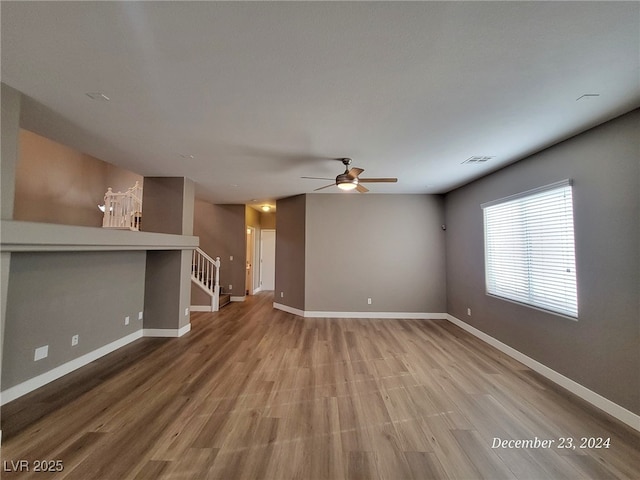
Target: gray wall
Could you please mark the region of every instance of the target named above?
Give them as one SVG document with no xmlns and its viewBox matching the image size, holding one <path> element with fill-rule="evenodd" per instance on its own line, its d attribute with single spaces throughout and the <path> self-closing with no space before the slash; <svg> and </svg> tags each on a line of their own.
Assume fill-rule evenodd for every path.
<svg viewBox="0 0 640 480">
<path fill-rule="evenodd" d="M 128 335 L 142 328 L 142 322 L 138 320 L 138 313 L 143 311 L 145 279 L 145 252 L 70 252 L 48 253 L 12 253 L 7 301 L 6 338 L 3 354 L 2 383 L 3 390 L 9 388 Z M 49 344 L 49 357 L 35 362 L 34 357 L 35 348 Z M 79 345 L 71 347 L 71 336 L 79 334 Z M 131 322 L 126 327 L 124 320 L 127 315 Z"/>
<path fill-rule="evenodd" d="M 191 295 L 191 266 L 192 250 L 174 251 L 148 251 L 146 262 L 147 275 L 146 280 L 144 329 L 178 329 L 189 323 L 189 311 Z M 144 177 L 142 231 L 183 235 L 193 235 L 195 186 L 193 181 L 185 177 Z"/>
<path fill-rule="evenodd" d="M 301 310 L 305 310 L 305 225 L 306 195 L 299 195 L 277 201 L 276 230 L 276 253 L 274 302 Z"/>
<path fill-rule="evenodd" d="M 384 195 L 351 193 L 330 195 L 314 194 L 306 196 L 306 248 L 305 311 L 349 311 L 438 313 L 446 311 L 445 264 L 445 232 L 440 228 L 444 221 L 443 197 L 430 195 Z M 372 298 L 372 305 L 367 305 L 367 298 Z M 278 219 L 281 214 L 278 204 Z"/>
<path fill-rule="evenodd" d="M 2 169 L 0 177 L 1 185 L 0 192 L 2 196 L 0 204 L 2 219 L 13 219 L 15 188 L 15 178 L 19 152 L 18 144 L 20 119 L 21 103 L 22 96 L 18 91 L 2 83 L 0 85 L 1 109 L 1 121 L 0 158 Z"/>
<path fill-rule="evenodd" d="M 22 96 L 20 92 L 2 83 L 0 87 L 1 110 L 0 125 L 0 183 L 0 206 L 1 210 L 0 219 L 10 221 L 13 217 L 15 188 L 15 176 L 18 159 L 18 137 Z M 0 288 L 1 292 L 0 305 L 0 373 L 3 367 L 2 362 L 5 335 L 5 325 L 7 300 L 11 258 L 11 253 L 5 252 L 0 252 Z"/>
<path fill-rule="evenodd" d="M 192 227 L 188 228 L 188 222 L 185 218 L 184 211 L 186 190 L 191 182 L 183 177 L 145 177 L 143 195 L 143 214 L 141 230 L 148 232 L 192 235 Z M 191 214 L 191 226 L 193 221 L 193 206 L 186 212 Z M 190 191 L 193 195 L 193 187 L 190 187 Z"/>
<path fill-rule="evenodd" d="M 200 238 L 200 248 L 213 258 L 221 256 L 220 283 L 226 293 L 230 293 L 235 296 L 245 296 L 246 272 L 246 227 L 255 227 L 256 242 L 254 255 L 253 276 L 253 289 L 258 288 L 260 276 L 258 256 L 260 235 L 264 221 L 271 228 L 275 228 L 275 214 L 270 214 L 265 218 L 264 214 L 251 207 L 242 205 L 216 205 L 200 200 L 196 200 L 194 211 L 194 234 Z M 204 306 L 210 305 L 211 299 L 207 294 L 194 285 L 191 294 L 191 305 Z M 232 290 L 228 288 L 230 284 L 234 286 Z M 229 260 L 231 256 L 235 257 L 233 261 Z"/>
<path fill-rule="evenodd" d="M 144 328 L 153 329 L 178 329 L 186 325 L 189 321 L 189 316 L 185 314 L 185 309 L 190 306 L 191 282 L 190 277 L 191 251 L 185 250 L 179 251 L 148 251 L 146 255 L 146 272 L 145 291 Z"/>
<path fill-rule="evenodd" d="M 640 109 L 602 125 L 450 193 L 446 197 L 447 296 L 449 313 L 521 352 L 635 413 L 640 415 L 640 288 Z M 482 203 L 566 178 L 574 179 L 574 213 L 579 311 L 579 321 L 575 321 L 490 297 L 485 294 Z M 472 317 L 467 316 L 467 308 L 472 308 Z"/>
<path fill-rule="evenodd" d="M 244 296 L 245 288 L 246 227 L 245 218 L 246 213 L 244 205 L 214 205 L 204 201 L 196 200 L 194 210 L 194 221 L 193 234 L 200 238 L 200 248 L 213 258 L 221 256 L 220 283 L 226 293 L 230 293 L 235 296 Z M 210 305 L 211 299 L 195 285 L 191 294 L 191 305 Z M 234 287 L 231 291 L 227 288 L 230 284 Z M 233 261 L 229 260 L 232 255 Z"/>
</svg>

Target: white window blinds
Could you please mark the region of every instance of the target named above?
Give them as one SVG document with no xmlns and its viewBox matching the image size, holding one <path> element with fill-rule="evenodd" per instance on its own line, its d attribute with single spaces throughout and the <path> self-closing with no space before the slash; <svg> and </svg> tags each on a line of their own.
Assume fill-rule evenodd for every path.
<svg viewBox="0 0 640 480">
<path fill-rule="evenodd" d="M 577 318 L 578 312 L 575 264 L 573 217 L 572 189 L 570 180 L 560 182 L 482 205 L 484 213 L 486 287 L 489 294 Z"/>
</svg>

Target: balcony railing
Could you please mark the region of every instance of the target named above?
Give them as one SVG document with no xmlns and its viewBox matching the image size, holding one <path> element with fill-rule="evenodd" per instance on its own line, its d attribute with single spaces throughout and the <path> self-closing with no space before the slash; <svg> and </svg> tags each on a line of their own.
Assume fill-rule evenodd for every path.
<svg viewBox="0 0 640 480">
<path fill-rule="evenodd" d="M 104 196 L 104 206 L 99 207 L 104 212 L 103 221 L 103 228 L 127 229 L 139 232 L 142 215 L 142 188 L 136 180 L 136 184 L 125 192 L 113 192 L 110 186 Z"/>
</svg>

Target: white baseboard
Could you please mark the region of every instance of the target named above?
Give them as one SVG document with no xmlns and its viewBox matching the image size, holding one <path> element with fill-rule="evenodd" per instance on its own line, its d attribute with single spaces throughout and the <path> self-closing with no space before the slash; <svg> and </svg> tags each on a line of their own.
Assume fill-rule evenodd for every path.
<svg viewBox="0 0 640 480">
<path fill-rule="evenodd" d="M 143 329 L 143 337 L 180 337 L 188 333 L 191 329 L 191 324 L 189 323 L 179 329 Z"/>
<path fill-rule="evenodd" d="M 508 355 L 518 361 L 601 410 L 605 412 L 634 429 L 640 432 L 640 416 L 632 412 L 550 368 L 468 324 L 451 315 L 447 314 L 447 320 L 463 329 L 488 344 Z"/>
<path fill-rule="evenodd" d="M 254 289 L 252 293 L 254 295 L 262 291 L 262 287 L 257 287 L 259 288 Z"/>
<path fill-rule="evenodd" d="M 213 310 L 212 309 L 211 305 L 191 305 L 190 307 L 190 311 L 193 312 L 210 312 Z"/>
<path fill-rule="evenodd" d="M 179 329 L 141 329 L 84 355 L 63 364 L 35 377 L 10 388 L 4 391 L 0 392 L 0 405 L 3 405 L 43 386 L 104 356 L 130 343 L 143 337 L 181 337 L 191 330 L 191 324 L 189 323 Z"/>
<path fill-rule="evenodd" d="M 55 368 L 1 392 L 0 404 L 3 405 L 51 382 L 104 356 L 142 337 L 143 335 L 143 330 L 139 330 L 126 336 L 59 366 Z"/>
<path fill-rule="evenodd" d="M 446 319 L 447 314 L 443 313 L 409 312 L 349 312 L 327 311 L 304 311 L 304 316 L 310 318 L 326 317 L 327 318 L 360 318 L 383 319 L 422 319 L 426 320 L 439 319 Z"/>
<path fill-rule="evenodd" d="M 244 302 L 246 298 L 246 296 L 231 296 L 230 299 L 231 302 Z"/>
<path fill-rule="evenodd" d="M 448 314 L 444 313 L 408 312 L 350 312 L 328 311 L 305 311 L 274 302 L 273 307 L 280 310 L 300 316 L 308 318 L 360 318 L 383 319 L 423 319 L 427 320 L 438 319 L 447 319 Z"/>
<path fill-rule="evenodd" d="M 289 313 L 303 317 L 304 317 L 305 312 L 301 310 L 289 306 L 274 302 L 272 307 L 286 312 Z"/>
</svg>

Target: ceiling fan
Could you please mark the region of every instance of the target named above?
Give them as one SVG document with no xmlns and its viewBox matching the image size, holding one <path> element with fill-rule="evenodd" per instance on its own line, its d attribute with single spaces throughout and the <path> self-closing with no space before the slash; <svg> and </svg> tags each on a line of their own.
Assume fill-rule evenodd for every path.
<svg viewBox="0 0 640 480">
<path fill-rule="evenodd" d="M 347 191 L 354 190 L 354 189 L 361 193 L 365 193 L 369 191 L 362 183 L 393 183 L 397 182 L 397 178 L 359 178 L 359 175 L 365 170 L 357 167 L 349 168 L 353 159 L 347 158 L 342 158 L 341 161 L 345 167 L 344 173 L 338 175 L 333 183 L 314 189 L 315 192 L 335 185 L 342 190 Z M 318 177 L 300 177 L 307 179 L 329 180 L 333 180 L 332 178 Z"/>
</svg>

